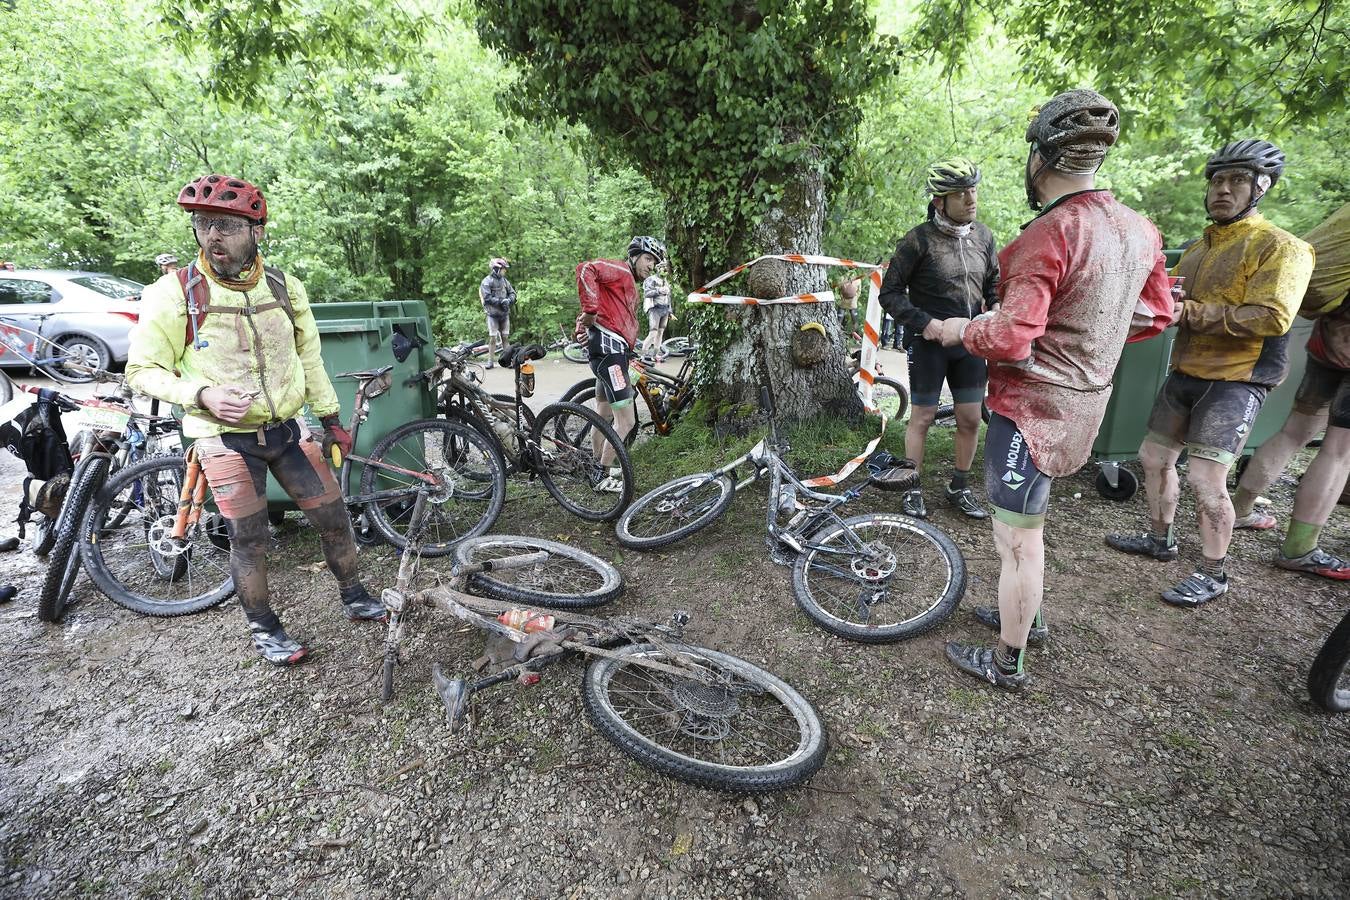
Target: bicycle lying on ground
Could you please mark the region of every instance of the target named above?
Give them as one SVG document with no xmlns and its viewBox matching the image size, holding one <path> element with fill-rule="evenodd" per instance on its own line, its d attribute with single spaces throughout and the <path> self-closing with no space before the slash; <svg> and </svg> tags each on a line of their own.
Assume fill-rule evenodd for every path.
<svg viewBox="0 0 1350 900">
<path fill-rule="evenodd" d="M 463 345 L 436 350 L 437 364 L 419 377 L 439 390 L 438 409 L 447 420 L 461 422 L 486 438 L 507 470 L 538 477 L 550 495 L 566 510 L 587 521 L 613 521 L 631 501 L 635 481 L 629 454 L 610 424 L 594 411 L 574 403 L 562 402 L 550 404 L 536 415 L 523 400 L 533 393 L 533 374 L 529 362 L 544 357 L 545 350 L 540 345 L 516 346 L 502 356 L 502 366 L 513 369 L 513 396 L 489 394 L 474 377 Z M 608 477 L 607 465 L 621 471 L 613 491 L 597 490 Z M 600 464 L 605 455 L 612 455 L 613 463 Z"/>
<path fill-rule="evenodd" d="M 171 617 L 196 612 L 223 602 L 235 591 L 228 567 L 229 542 L 223 518 L 214 509 L 199 461 L 190 453 L 156 457 L 128 467 L 110 480 L 92 507 L 80 541 L 88 570 L 98 588 L 117 603 L 144 615 Z M 445 555 L 457 540 L 486 531 L 498 517 L 505 498 L 505 473 L 490 444 L 473 430 L 441 418 L 407 422 L 378 441 L 368 456 L 349 454 L 342 461 L 339 477 L 345 500 L 354 513 L 362 513 L 392 546 L 405 547 L 416 500 L 425 494 L 427 512 L 421 527 L 421 555 Z M 354 443 L 369 412 L 369 401 L 390 389 L 390 367 L 335 376 L 357 381 L 356 400 L 348 426 Z M 359 494 L 349 492 L 356 464 L 362 465 Z"/>
<path fill-rule="evenodd" d="M 620 545 L 642 551 L 664 548 L 708 526 L 726 510 L 736 492 L 767 476 L 769 480 L 766 519 L 771 545 L 784 562 L 792 560 L 794 593 L 799 607 L 822 628 L 838 636 L 869 643 L 897 641 L 925 633 L 951 616 L 965 591 L 966 571 L 963 555 L 947 535 L 929 523 L 893 513 L 870 513 L 844 518 L 837 511 L 862 493 L 862 486 L 837 495 L 815 491 L 800 480 L 784 459 L 789 449 L 779 437 L 767 388 L 761 392 L 761 408 L 768 416 L 770 435 L 741 457 L 716 470 L 675 479 L 637 499 L 619 519 L 616 530 Z M 738 483 L 737 471 L 748 467 L 749 474 Z"/>
<path fill-rule="evenodd" d="M 1312 700 L 1326 712 L 1339 713 L 1350 711 L 1350 613 L 1348 611 L 1336 628 L 1330 633 L 1313 662 L 1308 677 L 1308 687 Z"/>
<path fill-rule="evenodd" d="M 535 591 L 519 592 L 562 557 L 569 570 L 589 570 L 586 584 L 614 585 L 597 591 L 558 593 L 561 581 L 546 592 L 551 607 L 593 606 L 598 596 L 621 591 L 617 570 L 599 558 L 570 547 L 523 537 L 487 535 L 468 539 L 456 548 L 455 588 L 437 588 L 418 594 L 418 602 L 449 613 L 511 643 L 511 658 L 500 671 L 473 681 L 443 678 L 437 665 L 432 676 L 452 730 L 464 721 L 472 698 L 486 689 L 511 681 L 533 685 L 542 669 L 565 659 L 589 657 L 582 684 L 582 702 L 592 723 L 606 739 L 642 765 L 685 782 L 718 790 L 759 792 L 790 787 L 808 779 L 824 764 L 828 742 L 825 728 L 812 705 L 790 685 L 758 666 L 724 653 L 687 644 L 682 636 L 690 616 L 679 611 L 663 624 L 627 618 L 596 618 L 568 609 L 546 614 L 516 606 Z M 512 597 L 505 601 L 469 595 L 466 589 Z"/>
</svg>

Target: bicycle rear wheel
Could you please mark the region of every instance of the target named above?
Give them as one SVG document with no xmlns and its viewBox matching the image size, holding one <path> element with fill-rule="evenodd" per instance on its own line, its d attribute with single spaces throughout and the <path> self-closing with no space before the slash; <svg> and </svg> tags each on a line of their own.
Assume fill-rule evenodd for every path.
<svg viewBox="0 0 1350 900">
<path fill-rule="evenodd" d="M 570 402 L 594 411 L 595 391 L 594 380 L 573 386 L 562 398 L 561 402 Z M 572 432 L 566 436 L 573 445 L 588 440 L 588 423 L 573 417 L 560 421 L 558 427 L 566 430 L 569 426 Z M 643 418 L 643 411 L 639 407 L 636 425 L 629 430 L 624 440 L 625 446 L 630 448 L 634 446 L 640 431 L 652 428 L 652 420 Z"/>
<path fill-rule="evenodd" d="M 421 548 L 423 557 L 446 556 L 457 541 L 487 531 L 499 516 L 506 494 L 505 467 L 501 455 L 488 439 L 472 428 L 442 419 L 427 419 L 404 424 L 385 436 L 372 450 L 363 469 L 360 488 L 362 495 L 382 491 L 404 491 L 406 495 L 366 505 L 367 519 L 390 544 L 401 549 L 406 546 L 406 534 L 411 524 L 417 478 L 396 469 L 434 475 L 439 485 L 429 497 L 429 511 Z"/>
<path fill-rule="evenodd" d="M 623 547 L 640 550 L 656 550 L 683 539 L 712 523 L 725 511 L 734 495 L 735 483 L 728 474 L 702 473 L 682 477 L 667 483 L 640 497 L 622 515 L 616 525 L 617 539 Z"/>
<path fill-rule="evenodd" d="M 555 403 L 545 408 L 535 423 L 533 440 L 538 449 L 537 469 L 544 486 L 564 509 L 588 521 L 613 521 L 632 500 L 634 480 L 631 462 L 626 449 L 611 426 L 594 411 L 573 403 Z M 614 491 L 598 490 L 609 476 L 605 466 L 598 462 L 607 452 L 613 455 L 609 467 L 620 470 L 618 489 Z"/>
<path fill-rule="evenodd" d="M 479 563 L 543 550 L 549 554 L 547 561 L 525 568 L 503 569 L 478 573 L 469 577 L 470 590 L 498 600 L 565 609 L 578 609 L 601 605 L 618 597 L 623 592 L 623 580 L 618 570 L 605 560 L 577 548 L 544 539 L 507 535 L 481 535 L 464 540 L 454 549 L 457 564 Z"/>
<path fill-rule="evenodd" d="M 964 593 L 967 572 L 961 552 L 943 532 L 928 523 L 897 514 L 877 513 L 860 515 L 826 525 L 811 538 L 810 547 L 796 558 L 793 574 L 794 593 L 801 609 L 825 630 L 842 637 L 865 643 L 893 642 L 917 636 L 937 626 L 952 614 Z"/>
<path fill-rule="evenodd" d="M 562 355 L 569 361 L 575 363 L 587 363 L 589 360 L 589 351 L 588 346 L 584 343 L 573 342 L 562 348 Z"/>
<path fill-rule="evenodd" d="M 583 704 L 596 728 L 625 754 L 652 769 L 688 783 L 725 791 L 759 792 L 787 788 L 809 779 L 823 764 L 828 747 L 825 729 L 812 705 L 792 687 L 765 670 L 728 654 L 688 645 L 632 644 L 618 648 L 612 656 L 590 663 L 583 678 Z M 682 670 L 686 674 L 644 666 L 647 661 Z"/>
<path fill-rule="evenodd" d="M 215 514 L 204 514 L 185 540 L 172 539 L 173 523 L 186 471 L 186 461 L 181 454 L 148 458 L 126 467 L 111 478 L 94 503 L 81 542 L 87 570 L 99 589 L 116 603 L 145 616 L 174 617 L 202 611 L 223 602 L 235 592 L 229 569 L 228 539 L 223 534 L 223 524 Z"/>
<path fill-rule="evenodd" d="M 698 345 L 688 337 L 681 336 L 667 339 L 662 342 L 662 351 L 668 355 L 675 356 L 684 356 L 696 350 Z"/>
<path fill-rule="evenodd" d="M 47 558 L 48 563 L 38 602 L 38 618 L 45 622 L 57 622 L 62 618 L 81 565 L 79 537 L 87 516 L 91 500 L 106 478 L 110 462 L 106 456 L 92 457 L 77 472 L 62 505 L 55 527 L 56 539 Z"/>
</svg>

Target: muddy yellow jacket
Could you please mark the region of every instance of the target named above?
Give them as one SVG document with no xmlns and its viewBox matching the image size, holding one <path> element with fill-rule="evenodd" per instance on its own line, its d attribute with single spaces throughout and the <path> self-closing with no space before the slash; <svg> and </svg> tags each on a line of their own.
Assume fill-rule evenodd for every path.
<svg viewBox="0 0 1350 900">
<path fill-rule="evenodd" d="M 1172 355 L 1173 370 L 1207 380 L 1247 382 L 1274 388 L 1288 372 L 1288 334 L 1313 270 L 1314 254 L 1309 244 L 1269 223 L 1256 211 L 1235 223 L 1207 227 L 1202 238 L 1185 251 L 1172 273 L 1185 277 L 1184 289 L 1187 295 Z"/>
<path fill-rule="evenodd" d="M 132 331 L 126 373 L 129 384 L 139 392 L 185 407 L 183 434 L 196 439 L 230 431 L 251 431 L 262 425 L 294 417 L 307 402 L 316 418 L 340 411 L 338 400 L 322 364 L 319 333 L 302 282 L 287 274 L 286 283 L 295 319 L 294 323 L 280 306 L 257 314 L 207 314 L 198 336 L 208 344 L 198 351 L 187 345 L 188 310 L 178 276 L 169 273 L 143 291 L 139 323 Z M 223 424 L 195 405 L 197 394 L 203 387 L 234 385 L 259 394 L 242 421 L 236 425 Z M 248 293 L 227 289 L 208 278 L 211 305 L 245 308 L 274 302 L 265 277 Z"/>
</svg>

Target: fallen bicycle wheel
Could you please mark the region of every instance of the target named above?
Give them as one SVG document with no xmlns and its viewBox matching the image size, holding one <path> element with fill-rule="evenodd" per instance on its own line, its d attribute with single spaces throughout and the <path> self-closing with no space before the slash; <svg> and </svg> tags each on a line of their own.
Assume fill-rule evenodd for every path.
<svg viewBox="0 0 1350 900">
<path fill-rule="evenodd" d="M 865 643 L 893 642 L 924 634 L 951 616 L 965 591 L 966 567 L 959 549 L 943 532 L 928 523 L 897 514 L 879 513 L 856 516 L 827 525 L 810 539 L 810 547 L 797 557 L 793 572 L 794 593 L 801 609 L 825 630 L 842 637 Z"/>
<path fill-rule="evenodd" d="M 601 558 L 574 547 L 545 539 L 507 535 L 482 535 L 465 540 L 455 547 L 456 564 L 485 563 L 495 559 L 543 551 L 550 555 L 545 562 L 522 568 L 490 570 L 470 575 L 468 585 L 471 592 L 499 600 L 564 609 L 578 609 L 601 605 L 618 597 L 623 591 L 623 578 L 616 568 Z"/>
<path fill-rule="evenodd" d="M 651 491 L 634 502 L 621 516 L 616 526 L 617 541 L 624 547 L 640 550 L 654 550 L 670 545 L 691 535 L 715 521 L 726 510 L 734 495 L 735 484 L 729 474 L 703 473 L 678 478 Z"/>
<path fill-rule="evenodd" d="M 825 729 L 812 705 L 796 690 L 772 674 L 748 662 L 720 652 L 687 645 L 630 644 L 588 665 L 583 680 L 583 703 L 595 727 L 622 752 L 651 769 L 692 784 L 725 791 L 760 792 L 787 788 L 807 780 L 822 766 L 828 749 Z"/>
</svg>

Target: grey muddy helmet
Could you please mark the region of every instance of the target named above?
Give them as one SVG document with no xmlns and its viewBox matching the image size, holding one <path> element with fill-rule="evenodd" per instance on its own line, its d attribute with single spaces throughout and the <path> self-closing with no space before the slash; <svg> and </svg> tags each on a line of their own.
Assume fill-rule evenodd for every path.
<svg viewBox="0 0 1350 900">
<path fill-rule="evenodd" d="M 1092 175 L 1099 169 L 1109 149 L 1118 140 L 1120 129 L 1120 114 L 1114 103 L 1094 90 L 1076 89 L 1058 94 L 1037 109 L 1026 130 L 1025 137 L 1030 144 L 1026 174 L 1026 191 L 1032 210 L 1041 208 L 1034 191 L 1035 182 L 1047 167 L 1073 175 Z M 1035 172 L 1031 172 L 1031 156 L 1038 152 L 1044 162 Z"/>
<path fill-rule="evenodd" d="M 1256 139 L 1244 139 L 1229 143 L 1210 156 L 1206 163 L 1204 172 L 1207 183 L 1219 171 L 1232 168 L 1242 168 L 1252 172 L 1253 186 L 1251 197 L 1245 208 L 1236 215 L 1222 221 L 1214 219 L 1220 225 L 1232 223 L 1247 216 L 1254 209 L 1268 188 L 1278 181 L 1285 167 L 1286 157 L 1280 149 L 1268 141 Z M 1262 175 L 1268 176 L 1270 181 L 1265 190 L 1260 189 L 1258 178 Z M 1206 212 L 1208 213 L 1208 195 L 1206 201 Z"/>
</svg>

